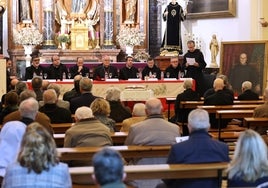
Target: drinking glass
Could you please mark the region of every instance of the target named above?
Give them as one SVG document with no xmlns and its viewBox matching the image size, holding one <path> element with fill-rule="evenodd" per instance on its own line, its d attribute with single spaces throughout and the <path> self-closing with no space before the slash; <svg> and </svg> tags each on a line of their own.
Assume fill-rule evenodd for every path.
<svg viewBox="0 0 268 188">
<path fill-rule="evenodd" d="M 168 78 L 170 77 L 170 73 L 168 71 L 166 74 L 167 79 Z"/>
<path fill-rule="evenodd" d="M 111 80 L 112 77 L 112 73 L 109 73 L 109 77 Z"/>
<path fill-rule="evenodd" d="M 140 78 L 140 73 L 138 73 L 140 72 L 136 73 L 136 77 L 139 78 Z"/>
<path fill-rule="evenodd" d="M 86 72 L 85 77 L 89 78 L 89 73 L 87 73 Z"/>
<path fill-rule="evenodd" d="M 156 78 L 157 75 L 156 72 L 153 72 L 153 78 Z"/>
<path fill-rule="evenodd" d="M 47 73 L 43 73 L 44 80 L 45 79 L 47 79 L 47 75 L 48 77 Z"/>
</svg>

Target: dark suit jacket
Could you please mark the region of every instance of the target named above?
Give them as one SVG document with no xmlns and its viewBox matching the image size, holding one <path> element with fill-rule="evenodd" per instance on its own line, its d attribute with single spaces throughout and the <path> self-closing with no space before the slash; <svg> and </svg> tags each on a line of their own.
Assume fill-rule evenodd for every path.
<svg viewBox="0 0 268 188">
<path fill-rule="evenodd" d="M 229 151 L 228 147 L 225 143 L 212 139 L 208 133 L 204 130 L 199 130 L 191 133 L 189 139 L 189 140 L 180 143 L 174 144 L 171 148 L 168 158 L 167 163 L 170 164 L 188 164 L 201 163 L 224 162 L 229 162 Z M 208 178 L 204 179 L 186 179 L 166 180 L 163 181 L 167 184 L 167 187 L 172 188 L 206 188 L 214 188 L 218 187 L 218 180 L 213 178 Z"/>
<path fill-rule="evenodd" d="M 89 107 L 90 105 L 97 97 L 95 96 L 91 93 L 84 93 L 79 96 L 71 99 L 70 102 L 70 110 L 72 114 L 75 114 L 76 109 L 80 107 L 85 106 Z"/>
<path fill-rule="evenodd" d="M 175 110 L 176 122 L 187 122 L 188 115 L 189 113 L 192 109 L 184 109 L 184 110 L 180 108 L 180 105 L 181 101 L 196 101 L 200 100 L 199 94 L 191 89 L 188 89 L 184 91 L 184 92 L 177 95 L 174 108 Z"/>
<path fill-rule="evenodd" d="M 130 68 L 129 68 L 125 66 L 125 68 L 124 66 L 121 70 L 120 68 L 119 79 L 122 80 L 128 80 L 130 78 L 137 78 L 138 69 L 133 66 Z"/>
<path fill-rule="evenodd" d="M 251 90 L 247 90 L 245 91 L 241 94 L 238 96 L 238 100 L 259 100 L 259 95 Z"/>
<path fill-rule="evenodd" d="M 117 68 L 113 66 L 110 66 L 106 68 L 101 64 L 102 65 L 97 66 L 94 71 L 93 78 L 95 80 L 104 80 L 105 78 L 105 72 L 107 72 L 108 73 L 108 77 L 110 72 L 111 74 L 112 72 L 112 77 L 110 78 L 118 78 L 118 75 Z"/>
<path fill-rule="evenodd" d="M 211 95 L 204 99 L 204 105 L 233 105 L 233 103 L 234 97 L 229 94 L 229 93 L 224 90 L 220 90 Z M 218 128 L 218 121 L 216 119 L 215 114 L 210 113 L 209 116 L 210 116 L 210 120 L 211 128 Z M 221 127 L 224 128 L 225 128 L 230 120 L 226 119 L 221 122 Z"/>
<path fill-rule="evenodd" d="M 65 73 L 67 79 L 67 77 L 68 72 L 66 66 L 62 64 L 58 65 L 60 66 L 56 68 L 57 67 L 55 67 L 51 64 L 47 70 L 48 77 L 46 78 L 49 79 L 58 79 L 62 80 L 63 78 L 63 73 Z"/>
<path fill-rule="evenodd" d="M 78 71 L 78 67 L 79 66 L 75 65 L 71 67 L 70 67 L 69 71 L 71 74 L 71 76 L 72 80 L 75 76 L 81 74 L 84 78 L 88 72 L 88 76 L 89 76 L 89 72 L 91 72 L 88 70 L 90 69 L 84 66 L 83 67 L 81 71 L 79 73 Z"/>
<path fill-rule="evenodd" d="M 43 73 L 46 72 L 45 68 L 40 65 L 39 65 L 37 69 L 33 66 L 31 64 L 31 66 L 26 68 L 25 75 L 25 80 L 28 80 L 33 78 L 33 76 L 34 72 L 37 76 L 41 76 L 43 79 Z"/>
</svg>

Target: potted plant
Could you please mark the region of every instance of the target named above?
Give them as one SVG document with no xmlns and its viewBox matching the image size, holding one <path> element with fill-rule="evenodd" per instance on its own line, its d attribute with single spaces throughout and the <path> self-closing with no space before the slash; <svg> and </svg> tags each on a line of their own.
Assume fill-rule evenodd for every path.
<svg viewBox="0 0 268 188">
<path fill-rule="evenodd" d="M 61 47 L 63 50 L 66 49 L 66 43 L 69 43 L 70 41 L 70 36 L 67 34 L 59 34 L 57 38 L 59 43 L 60 45 L 61 43 Z"/>
</svg>

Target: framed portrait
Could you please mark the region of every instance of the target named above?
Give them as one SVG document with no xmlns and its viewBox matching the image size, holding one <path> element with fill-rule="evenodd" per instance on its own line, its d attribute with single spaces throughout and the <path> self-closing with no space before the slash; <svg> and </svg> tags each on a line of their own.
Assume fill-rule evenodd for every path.
<svg viewBox="0 0 268 188">
<path fill-rule="evenodd" d="M 252 90 L 253 90 L 260 95 L 262 95 L 263 88 L 267 87 L 266 86 L 267 68 L 267 47 L 268 41 L 239 41 L 235 42 L 221 42 L 221 49 L 220 72 L 228 77 L 230 85 L 234 91 L 237 95 L 241 93 L 241 86 L 244 81 L 250 81 L 252 84 Z"/>
<path fill-rule="evenodd" d="M 236 15 L 236 0 L 191 0 L 188 5 L 187 8 L 187 19 L 191 19 L 210 18 L 229 17 L 235 17 Z"/>
</svg>

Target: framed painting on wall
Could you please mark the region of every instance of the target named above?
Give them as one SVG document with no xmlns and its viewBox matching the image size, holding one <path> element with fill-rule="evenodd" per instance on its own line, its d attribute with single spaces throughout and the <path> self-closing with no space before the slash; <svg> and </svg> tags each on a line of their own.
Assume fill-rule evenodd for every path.
<svg viewBox="0 0 268 188">
<path fill-rule="evenodd" d="M 187 8 L 187 19 L 191 19 L 210 18 L 229 17 L 235 17 L 236 15 L 236 0 L 191 0 L 188 5 Z"/>
<path fill-rule="evenodd" d="M 236 41 L 232 42 L 221 42 L 221 55 L 220 72 L 228 77 L 229 83 L 236 95 L 240 94 L 241 92 L 242 83 L 245 81 L 249 81 L 252 82 L 252 89 L 261 96 L 262 94 L 263 88 L 267 87 L 266 86 L 267 68 L 267 47 L 268 41 Z"/>
</svg>

